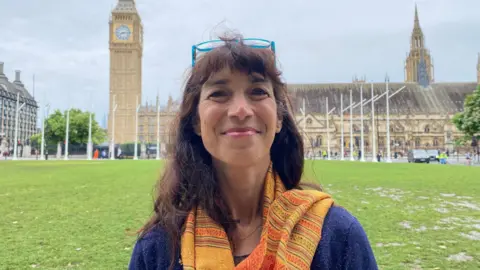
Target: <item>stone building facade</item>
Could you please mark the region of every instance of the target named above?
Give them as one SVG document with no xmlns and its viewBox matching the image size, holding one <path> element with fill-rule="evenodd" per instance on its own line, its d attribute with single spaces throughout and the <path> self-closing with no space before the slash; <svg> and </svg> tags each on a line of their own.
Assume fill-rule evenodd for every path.
<svg viewBox="0 0 480 270">
<path fill-rule="evenodd" d="M 139 135 L 138 141 L 150 145 L 156 145 L 157 141 L 157 134 L 159 134 L 160 142 L 160 148 L 162 153 L 169 151 L 173 143 L 173 138 L 171 130 L 172 126 L 172 123 L 176 116 L 180 105 L 170 97 L 166 106 L 159 104 L 158 97 L 156 104 L 151 104 L 147 103 L 141 107 L 139 114 L 138 136 Z M 160 122 L 160 128 L 158 128 L 158 122 Z M 159 108 L 159 113 L 157 113 L 157 108 Z"/>
<path fill-rule="evenodd" d="M 12 83 L 4 73 L 4 63 L 0 61 L 0 153 L 7 151 L 12 151 L 14 145 L 15 131 L 15 124 L 17 100 L 17 95 L 19 98 L 19 106 L 25 103 L 19 112 L 18 121 L 18 129 L 17 138 L 19 146 L 28 145 L 31 136 L 36 133 L 37 113 L 38 106 L 35 100 L 25 87 L 21 80 L 21 71 L 15 71 L 15 79 Z"/>
<path fill-rule="evenodd" d="M 390 115 L 390 144 L 392 153 L 397 152 L 405 153 L 408 149 L 415 148 L 446 150 L 453 151 L 455 139 L 463 137 L 451 121 L 454 114 L 463 110 L 463 104 L 466 96 L 472 93 L 480 82 L 480 53 L 478 57 L 477 72 L 477 81 L 468 82 L 436 83 L 434 77 L 433 61 L 428 50 L 425 46 L 425 39 L 420 25 L 417 8 L 415 8 L 414 26 L 410 41 L 411 45 L 405 66 L 405 83 L 369 83 L 357 80 L 351 83 L 323 84 L 292 84 L 288 85 L 296 112 L 296 119 L 300 128 L 305 127 L 304 133 L 307 148 L 317 155 L 319 151 L 327 150 L 327 137 L 329 133 L 331 152 L 340 154 L 341 146 L 341 104 L 340 100 L 342 95 L 344 108 L 348 107 L 350 103 L 349 94 L 352 89 L 353 102 L 360 102 L 360 88 L 363 88 L 363 99 L 370 100 L 372 96 L 372 87 L 374 96 L 384 94 L 388 86 L 390 95 L 405 85 L 403 90 L 389 99 Z M 372 109 L 371 104 L 364 106 L 364 139 L 365 151 L 369 154 L 373 142 L 372 127 L 375 127 L 376 149 L 382 152 L 386 149 L 387 144 L 386 115 L 386 96 L 375 102 L 374 116 L 374 126 L 372 126 Z M 353 141 L 350 137 L 350 110 L 343 112 L 344 151 L 359 150 L 361 142 L 361 123 L 360 108 L 356 107 L 352 113 Z M 335 108 L 329 116 L 329 127 L 326 126 L 326 98 L 328 98 L 330 108 Z M 306 113 L 305 120 L 301 112 L 304 98 L 306 102 Z M 467 152 L 468 146 L 459 149 Z"/>
<path fill-rule="evenodd" d="M 397 152 L 405 153 L 408 149 L 417 148 L 447 150 L 453 151 L 455 139 L 463 137 L 451 121 L 454 114 L 463 110 L 463 103 L 465 96 L 473 92 L 477 85 L 476 81 L 471 83 L 438 83 L 432 84 L 425 88 L 416 83 L 388 83 L 389 92 L 393 93 L 405 85 L 405 89 L 389 99 L 390 123 L 390 141 L 392 153 Z M 371 92 L 373 86 L 373 95 L 379 96 L 386 91 L 387 83 L 378 83 L 368 84 L 361 82 L 356 83 L 334 84 L 288 85 L 296 111 L 296 118 L 298 125 L 301 129 L 305 126 L 304 134 L 306 143 L 306 148 L 318 155 L 318 151 L 327 150 L 327 137 L 329 132 L 331 152 L 341 152 L 341 96 L 343 96 L 343 108 L 347 108 L 350 104 L 350 90 L 352 90 L 352 102 L 360 102 L 360 87 L 363 87 L 363 99 L 369 101 L 372 96 Z M 363 113 L 365 152 L 372 152 L 373 135 L 372 131 L 375 130 L 376 150 L 383 152 L 386 148 L 387 139 L 386 120 L 386 100 L 385 96 L 375 102 L 373 125 L 371 102 L 364 106 Z M 348 152 L 352 149 L 359 150 L 361 141 L 361 122 L 360 108 L 356 107 L 352 112 L 353 142 L 350 137 L 350 110 L 343 112 L 344 150 Z M 335 109 L 329 116 L 329 127 L 326 126 L 326 98 L 328 98 L 329 108 Z M 307 102 L 305 108 L 306 114 L 305 120 L 300 112 L 304 97 Z"/>
</svg>

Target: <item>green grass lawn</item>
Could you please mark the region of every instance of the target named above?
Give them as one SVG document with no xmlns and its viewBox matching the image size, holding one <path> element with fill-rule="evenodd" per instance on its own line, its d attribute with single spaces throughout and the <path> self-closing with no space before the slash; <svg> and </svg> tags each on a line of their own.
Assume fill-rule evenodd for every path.
<svg viewBox="0 0 480 270">
<path fill-rule="evenodd" d="M 2 244 L 0 250 L 0 269 L 70 269 L 126 269 L 135 239 L 134 233 L 150 215 L 151 211 L 153 186 L 160 175 L 162 164 L 157 161 L 123 161 L 98 161 L 0 162 L 0 230 Z M 480 167 L 426 165 L 422 164 L 378 164 L 353 162 L 317 161 L 306 165 L 305 171 L 308 178 L 317 180 L 333 196 L 337 203 L 345 207 L 361 221 L 368 235 L 381 269 L 480 269 Z"/>
</svg>

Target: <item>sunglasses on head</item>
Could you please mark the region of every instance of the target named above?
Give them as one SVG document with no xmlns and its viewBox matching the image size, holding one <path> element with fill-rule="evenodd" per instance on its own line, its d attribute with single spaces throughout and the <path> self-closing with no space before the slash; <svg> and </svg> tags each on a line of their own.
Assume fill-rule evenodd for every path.
<svg viewBox="0 0 480 270">
<path fill-rule="evenodd" d="M 211 41 L 206 41 L 192 46 L 192 68 L 195 64 L 196 59 L 198 53 L 203 53 L 208 52 L 216 48 L 223 46 L 226 42 L 223 40 L 209 40 Z M 252 38 L 247 38 L 241 40 L 246 46 L 253 48 L 260 49 L 264 49 L 271 48 L 271 49 L 275 55 L 275 42 L 264 39 Z M 240 40 L 233 40 L 228 42 L 240 42 Z"/>
</svg>

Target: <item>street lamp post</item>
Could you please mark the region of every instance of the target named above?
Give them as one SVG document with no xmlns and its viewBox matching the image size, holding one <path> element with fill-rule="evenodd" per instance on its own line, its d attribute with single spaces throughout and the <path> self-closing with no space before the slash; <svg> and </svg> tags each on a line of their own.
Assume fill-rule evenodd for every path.
<svg viewBox="0 0 480 270">
<path fill-rule="evenodd" d="M 20 97 L 18 92 L 17 95 L 16 109 L 15 120 L 15 126 L 14 145 L 14 151 L 13 155 L 12 160 L 17 160 L 17 156 L 18 140 L 18 121 L 20 110 L 24 107 L 25 103 L 23 103 L 20 107 L 19 105 L 19 101 Z"/>
</svg>

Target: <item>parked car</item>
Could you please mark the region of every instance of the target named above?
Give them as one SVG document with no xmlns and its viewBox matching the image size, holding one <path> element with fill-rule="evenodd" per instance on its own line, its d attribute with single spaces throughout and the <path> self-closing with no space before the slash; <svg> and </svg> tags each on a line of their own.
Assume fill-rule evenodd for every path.
<svg viewBox="0 0 480 270">
<path fill-rule="evenodd" d="M 429 154 L 430 161 L 435 161 L 439 162 L 439 158 L 440 152 L 439 150 L 427 150 L 428 156 Z"/>
<path fill-rule="evenodd" d="M 408 159 L 409 164 L 410 162 L 419 163 L 430 163 L 430 156 L 427 152 L 426 150 L 420 149 L 412 149 L 414 150 L 409 150 L 407 159 Z"/>
</svg>

